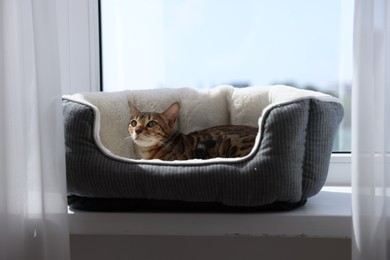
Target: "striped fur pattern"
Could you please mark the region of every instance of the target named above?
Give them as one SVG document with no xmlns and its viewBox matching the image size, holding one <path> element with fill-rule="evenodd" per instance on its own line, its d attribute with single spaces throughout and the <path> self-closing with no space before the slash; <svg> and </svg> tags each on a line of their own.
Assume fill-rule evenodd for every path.
<svg viewBox="0 0 390 260">
<path fill-rule="evenodd" d="M 178 102 L 172 103 L 163 113 L 151 112 L 140 112 L 134 105 L 129 102 L 131 118 L 128 127 L 128 131 L 136 146 L 137 151 L 141 158 L 146 159 L 158 159 L 170 161 L 175 160 L 202 159 L 206 159 L 218 157 L 225 158 L 243 157 L 250 153 L 254 145 L 258 129 L 253 127 L 241 125 L 229 125 L 213 127 L 190 133 L 186 135 L 181 133 L 174 129 L 174 124 L 179 114 L 180 106 Z"/>
</svg>

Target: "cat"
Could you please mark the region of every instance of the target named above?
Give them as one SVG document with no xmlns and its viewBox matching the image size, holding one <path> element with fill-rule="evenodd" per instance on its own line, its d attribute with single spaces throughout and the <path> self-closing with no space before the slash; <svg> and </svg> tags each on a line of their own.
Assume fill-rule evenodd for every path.
<svg viewBox="0 0 390 260">
<path fill-rule="evenodd" d="M 176 102 L 172 104 L 162 113 L 152 112 L 141 112 L 130 102 L 128 102 L 131 118 L 128 127 L 128 131 L 135 144 L 136 150 L 142 159 L 157 159 L 170 161 L 175 160 L 204 159 L 208 159 L 217 157 L 226 158 L 243 157 L 250 153 L 254 145 L 256 136 L 258 132 L 258 128 L 241 125 L 229 125 L 217 126 L 185 134 L 181 133 L 174 129 L 174 125 L 179 114 L 180 108 L 180 104 Z"/>
</svg>

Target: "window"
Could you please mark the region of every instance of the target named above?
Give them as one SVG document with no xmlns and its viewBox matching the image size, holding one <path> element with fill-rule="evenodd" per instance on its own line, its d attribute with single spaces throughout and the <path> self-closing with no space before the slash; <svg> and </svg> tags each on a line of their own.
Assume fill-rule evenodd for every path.
<svg viewBox="0 0 390 260">
<path fill-rule="evenodd" d="M 208 88 L 222 84 L 230 84 L 236 86 L 284 84 L 301 88 L 319 90 L 339 97 L 343 102 L 346 112 L 333 151 L 350 151 L 351 120 L 350 116 L 352 65 L 352 40 L 353 0 L 322 0 L 317 1 L 295 0 L 278 0 L 272 1 L 247 0 L 241 1 L 229 0 L 150 0 L 146 1 L 134 0 L 101 0 L 102 74 L 104 91 L 113 91 L 134 88 L 168 88 L 187 87 Z"/>
</svg>

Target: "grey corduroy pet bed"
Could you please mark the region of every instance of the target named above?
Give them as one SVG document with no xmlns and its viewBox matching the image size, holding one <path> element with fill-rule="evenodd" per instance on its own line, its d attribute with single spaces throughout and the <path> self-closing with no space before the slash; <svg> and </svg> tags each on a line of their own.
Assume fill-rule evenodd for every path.
<svg viewBox="0 0 390 260">
<path fill-rule="evenodd" d="M 71 208 L 81 210 L 115 211 L 120 210 L 216 210 L 253 209 L 282 210 L 295 208 L 303 205 L 308 198 L 318 193 L 326 180 L 334 138 L 343 115 L 343 108 L 338 99 L 325 94 L 283 86 L 253 87 L 238 89 L 228 86 L 221 86 L 210 90 L 182 89 L 136 90 L 111 93 L 91 93 L 77 94 L 63 98 L 65 130 L 68 201 Z M 130 118 L 128 106 L 128 99 L 142 111 L 162 111 L 176 100 L 181 103 L 182 109 L 176 126 L 181 132 L 185 133 L 217 125 L 232 124 L 241 124 L 259 127 L 259 131 L 254 148 L 249 155 L 244 158 L 177 161 L 169 162 L 157 160 L 141 160 L 136 158 L 132 141 L 128 138 L 127 127 Z"/>
</svg>

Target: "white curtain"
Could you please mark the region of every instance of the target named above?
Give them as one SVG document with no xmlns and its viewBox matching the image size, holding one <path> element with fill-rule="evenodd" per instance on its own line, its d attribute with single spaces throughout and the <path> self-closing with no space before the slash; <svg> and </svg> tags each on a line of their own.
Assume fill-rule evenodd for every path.
<svg viewBox="0 0 390 260">
<path fill-rule="evenodd" d="M 42 260 L 70 260 L 66 199 L 64 149 L 59 62 L 56 15 L 56 0 L 0 0 L 0 260 L 11 260 L 17 259 Z"/>
<path fill-rule="evenodd" d="M 390 28 L 390 2 L 386 0 L 356 0 L 355 5 L 354 56 L 353 110 L 352 154 L 353 158 L 352 169 L 352 182 L 353 194 L 352 198 L 353 218 L 353 259 L 390 259 L 390 203 L 390 157 Z"/>
</svg>

